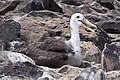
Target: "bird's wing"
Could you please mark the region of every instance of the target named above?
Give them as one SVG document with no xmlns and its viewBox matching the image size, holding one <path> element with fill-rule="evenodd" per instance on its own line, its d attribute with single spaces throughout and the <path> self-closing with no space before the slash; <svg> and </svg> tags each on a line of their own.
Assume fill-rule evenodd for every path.
<svg viewBox="0 0 120 80">
<path fill-rule="evenodd" d="M 65 42 L 51 37 L 47 39 L 44 41 L 45 42 L 41 44 L 40 49 L 49 51 L 58 52 L 62 52 L 66 53 L 66 51 L 68 48 L 68 47 Z"/>
<path fill-rule="evenodd" d="M 37 64 L 44 66 L 55 67 L 60 67 L 65 64 L 63 63 L 68 59 L 68 55 L 67 54 L 66 49 L 68 49 L 66 44 L 64 42 L 56 40 L 57 39 L 48 39 L 46 40 L 42 43 L 36 43 L 31 45 L 26 52 L 26 54 L 32 58 L 36 63 Z"/>
<path fill-rule="evenodd" d="M 70 41 L 69 39 L 69 41 L 65 41 L 66 44 L 68 48 L 68 52 L 73 52 L 73 47 Z"/>
</svg>

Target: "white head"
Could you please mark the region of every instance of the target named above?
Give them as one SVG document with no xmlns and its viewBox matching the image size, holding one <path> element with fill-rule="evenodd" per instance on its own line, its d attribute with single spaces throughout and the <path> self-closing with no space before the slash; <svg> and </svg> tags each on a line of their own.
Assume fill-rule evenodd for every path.
<svg viewBox="0 0 120 80">
<path fill-rule="evenodd" d="M 72 15 L 71 18 L 70 22 L 70 26 L 72 29 L 75 28 L 79 28 L 79 26 L 83 23 L 81 22 L 84 18 L 83 14 L 79 13 L 76 13 Z"/>
<path fill-rule="evenodd" d="M 90 28 L 94 28 L 97 29 L 97 26 L 93 24 L 86 19 L 83 14 L 79 13 L 76 13 L 71 16 L 70 25 L 71 29 L 75 29 L 75 30 L 79 29 L 80 26 L 89 30 L 93 32 L 95 31 Z"/>
</svg>

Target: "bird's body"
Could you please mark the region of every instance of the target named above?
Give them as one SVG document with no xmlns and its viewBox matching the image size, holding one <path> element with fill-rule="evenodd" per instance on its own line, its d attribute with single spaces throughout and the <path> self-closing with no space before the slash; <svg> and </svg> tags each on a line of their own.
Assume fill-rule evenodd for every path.
<svg viewBox="0 0 120 80">
<path fill-rule="evenodd" d="M 70 40 L 66 41 L 65 43 L 73 50 L 74 54 L 71 56 L 70 57 L 67 61 L 66 63 L 74 66 L 80 66 L 82 61 L 82 56 L 80 50 L 80 42 L 79 29 L 80 24 L 82 24 L 80 21 L 79 25 L 78 22 L 76 18 L 77 18 L 78 15 L 80 19 L 81 18 L 82 21 L 83 17 L 83 15 L 79 13 L 77 13 L 73 15 L 72 14 L 70 22 L 71 36 Z"/>
<path fill-rule="evenodd" d="M 82 57 L 80 51 L 80 41 L 79 30 L 79 26 L 81 25 L 86 28 L 87 28 L 86 25 L 82 25 L 83 23 L 81 22 L 86 21 L 86 20 L 83 15 L 79 13 L 76 13 L 71 16 L 70 24 L 71 34 L 71 38 L 67 41 L 61 41 L 51 38 L 48 39 L 38 45 L 38 43 L 35 45 L 31 46 L 28 50 L 26 54 L 35 60 L 36 63 L 43 66 L 55 67 L 59 67 L 64 65 L 67 64 L 75 66 L 80 66 L 82 62 Z M 87 29 L 91 30 L 90 28 Z"/>
</svg>

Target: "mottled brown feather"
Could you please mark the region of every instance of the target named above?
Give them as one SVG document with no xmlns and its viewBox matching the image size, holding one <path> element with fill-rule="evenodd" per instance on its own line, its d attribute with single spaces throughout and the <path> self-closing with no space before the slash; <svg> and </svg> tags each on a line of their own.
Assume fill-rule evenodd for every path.
<svg viewBox="0 0 120 80">
<path fill-rule="evenodd" d="M 60 40 L 58 40 L 54 38 L 49 38 L 47 39 L 43 42 L 40 42 L 32 44 L 28 49 L 26 53 L 26 54 L 32 58 L 36 63 L 37 64 L 42 66 L 55 67 L 60 67 L 64 65 L 66 60 L 68 59 L 68 55 L 67 57 L 68 51 L 69 51 L 71 50 L 67 48 L 69 47 L 65 44 L 66 43 Z"/>
</svg>

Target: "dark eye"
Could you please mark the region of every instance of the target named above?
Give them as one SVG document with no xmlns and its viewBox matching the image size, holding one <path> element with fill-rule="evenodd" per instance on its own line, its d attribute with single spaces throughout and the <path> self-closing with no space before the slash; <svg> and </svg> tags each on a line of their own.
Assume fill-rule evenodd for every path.
<svg viewBox="0 0 120 80">
<path fill-rule="evenodd" d="M 78 15 L 77 18 L 80 18 Z"/>
</svg>

